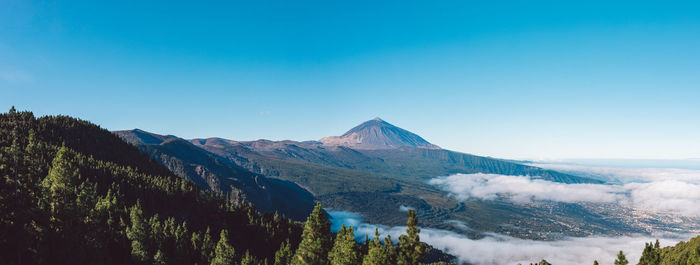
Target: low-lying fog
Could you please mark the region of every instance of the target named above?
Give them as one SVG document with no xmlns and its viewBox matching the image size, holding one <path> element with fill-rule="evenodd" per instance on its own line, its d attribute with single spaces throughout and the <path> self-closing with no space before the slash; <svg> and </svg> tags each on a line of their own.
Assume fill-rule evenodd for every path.
<svg viewBox="0 0 700 265">
<path fill-rule="evenodd" d="M 421 228 L 420 236 L 421 240 L 458 258 L 459 262 L 466 262 L 477 265 L 514 265 L 519 263 L 526 264 L 544 259 L 555 265 L 580 264 L 592 264 L 596 259 L 602 264 L 612 264 L 619 250 L 623 250 L 627 255 L 629 261 L 638 261 L 645 242 L 649 242 L 659 239 L 662 246 L 673 245 L 682 240 L 688 240 L 692 235 L 684 235 L 662 234 L 651 236 L 634 236 L 614 237 L 596 236 L 592 237 L 574 238 L 552 241 L 541 241 L 521 239 L 493 233 L 484 233 L 485 238 L 477 239 L 470 239 L 463 235 L 450 231 L 428 228 Z M 389 234 L 396 243 L 400 234 L 405 233 L 406 227 L 402 226 L 393 227 L 381 225 L 365 223 L 359 214 L 340 211 L 328 211 L 331 216 L 332 231 L 337 232 L 342 224 L 354 227 L 357 240 L 364 241 L 366 234 L 372 239 L 376 227 L 382 238 Z"/>
<path fill-rule="evenodd" d="M 429 183 L 440 187 L 458 200 L 475 199 L 487 200 L 506 197 L 516 203 L 525 203 L 533 201 L 552 201 L 572 203 L 586 202 L 616 203 L 643 210 L 680 215 L 697 218 L 700 214 L 700 169 L 607 167 L 571 164 L 537 163 L 532 165 L 605 180 L 607 184 L 564 184 L 523 176 L 511 176 L 492 174 L 459 174 L 431 179 Z M 645 243 L 659 239 L 662 246 L 674 245 L 681 240 L 687 240 L 697 235 L 691 233 L 673 234 L 634 235 L 618 237 L 596 236 L 578 238 L 574 237 L 553 241 L 541 241 L 521 239 L 494 233 L 484 233 L 482 239 L 471 239 L 458 233 L 438 229 L 422 228 L 420 236 L 422 241 L 457 257 L 459 261 L 478 265 L 505 264 L 514 265 L 519 263 L 526 264 L 544 259 L 553 264 L 592 264 L 596 259 L 602 264 L 612 264 L 619 250 L 623 250 L 632 264 L 638 261 Z M 366 233 L 371 239 L 377 227 L 383 237 L 389 234 L 395 241 L 401 233 L 405 233 L 405 227 L 393 227 L 364 223 L 358 214 L 340 211 L 330 211 L 333 232 L 337 231 L 342 223 L 355 227 L 357 240 L 363 240 Z M 469 229 L 464 223 L 452 220 L 457 225 Z M 397 211 L 406 211 L 410 206 L 402 206 Z"/>
</svg>

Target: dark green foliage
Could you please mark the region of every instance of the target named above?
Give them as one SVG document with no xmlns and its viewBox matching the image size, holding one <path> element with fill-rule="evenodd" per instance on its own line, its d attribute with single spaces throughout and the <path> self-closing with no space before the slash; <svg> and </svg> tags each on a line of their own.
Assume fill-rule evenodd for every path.
<svg viewBox="0 0 700 265">
<path fill-rule="evenodd" d="M 552 264 L 548 262 L 544 259 L 543 259 L 537 264 L 540 265 L 552 265 Z"/>
<path fill-rule="evenodd" d="M 661 250 L 659 245 L 659 241 L 657 239 L 656 244 L 650 243 L 645 243 L 645 247 L 638 263 L 638 265 L 659 265 L 661 262 Z"/>
<path fill-rule="evenodd" d="M 241 260 L 240 264 L 243 265 L 266 265 L 267 262 L 266 261 L 262 261 L 251 255 L 250 255 L 249 251 L 246 251 Z"/>
<path fill-rule="evenodd" d="M 143 212 L 139 202 L 130 208 L 130 217 L 131 227 L 127 229 L 126 233 L 128 238 L 131 242 L 131 254 L 135 261 L 142 262 L 146 262 L 150 260 L 152 250 L 149 245 L 148 247 L 149 237 L 151 233 L 143 216 Z"/>
<path fill-rule="evenodd" d="M 293 259 L 292 260 L 292 264 L 299 265 L 323 265 L 328 263 L 328 253 L 331 247 L 330 222 L 326 219 L 326 214 L 323 210 L 320 203 L 318 203 L 305 223 L 301 241 Z"/>
<path fill-rule="evenodd" d="M 228 238 L 232 247 L 246 251 L 257 260 L 271 259 L 281 242 L 299 242 L 302 228 L 287 218 L 270 214 L 262 215 L 248 204 L 231 204 L 225 197 L 204 192 L 189 182 L 174 175 L 162 166 L 111 133 L 87 122 L 63 116 L 35 118 L 31 112 L 18 112 L 13 109 L 8 113 L 0 115 L 0 250 L 0 264 L 152 264 L 156 263 L 179 264 L 209 264 L 213 257 L 216 240 L 211 238 L 211 233 L 218 234 L 223 228 L 238 232 Z"/>
<path fill-rule="evenodd" d="M 334 245 L 329 254 L 328 257 L 331 265 L 361 265 L 361 258 L 360 254 L 359 249 L 355 240 L 354 231 L 352 227 L 346 228 L 344 223 L 341 228 L 338 232 L 335 240 Z"/>
<path fill-rule="evenodd" d="M 211 263 L 213 265 L 228 265 L 232 264 L 236 261 L 235 252 L 234 248 L 228 243 L 228 230 L 223 229 L 220 234 L 220 238 L 217 244 L 214 257 Z M 246 252 L 248 255 L 250 254 Z"/>
<path fill-rule="evenodd" d="M 622 250 L 620 250 L 615 261 L 614 262 L 615 265 L 626 265 L 629 263 L 624 254 Z"/>
<path fill-rule="evenodd" d="M 594 260 L 593 265 L 599 265 L 598 261 L 596 260 Z"/>
<path fill-rule="evenodd" d="M 397 264 L 402 265 L 418 265 L 424 260 L 425 250 L 420 242 L 419 234 L 420 230 L 417 226 L 417 218 L 414 210 L 410 209 L 408 212 L 408 219 L 406 224 L 407 228 L 407 234 L 399 236 L 398 255 Z"/>
<path fill-rule="evenodd" d="M 289 242 L 283 242 L 280 247 L 278 251 L 275 254 L 274 265 L 286 265 L 291 263 L 294 254 L 291 249 L 290 246 Z"/>
<path fill-rule="evenodd" d="M 661 265 L 695 265 L 700 264 L 700 236 L 696 237 L 691 239 L 687 242 L 681 242 L 671 247 L 666 247 L 661 250 Z"/>
<path fill-rule="evenodd" d="M 385 243 L 383 246 L 380 240 L 378 231 L 379 230 L 375 229 L 375 233 L 374 240 L 369 243 L 369 249 L 362 262 L 363 265 L 391 265 L 396 264 L 396 253 L 394 246 L 392 245 L 390 237 L 385 238 Z"/>
</svg>

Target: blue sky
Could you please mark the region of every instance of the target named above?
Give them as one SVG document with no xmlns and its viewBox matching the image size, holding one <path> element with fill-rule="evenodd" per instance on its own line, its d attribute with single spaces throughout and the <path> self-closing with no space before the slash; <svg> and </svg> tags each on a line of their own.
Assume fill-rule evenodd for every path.
<svg viewBox="0 0 700 265">
<path fill-rule="evenodd" d="M 0 0 L 0 108 L 29 109 L 39 115 L 66 114 L 89 120 L 111 130 L 136 128 L 188 138 L 216 136 L 239 140 L 266 139 L 306 140 L 341 134 L 356 124 L 376 116 L 414 132 L 442 147 L 477 154 L 511 158 L 548 159 L 571 158 L 633 158 L 666 159 L 700 158 L 700 4 L 695 2 L 597 1 L 246 1 L 224 1 L 193 4 L 189 1 L 118 1 L 109 4 L 102 1 L 30 1 Z"/>
</svg>

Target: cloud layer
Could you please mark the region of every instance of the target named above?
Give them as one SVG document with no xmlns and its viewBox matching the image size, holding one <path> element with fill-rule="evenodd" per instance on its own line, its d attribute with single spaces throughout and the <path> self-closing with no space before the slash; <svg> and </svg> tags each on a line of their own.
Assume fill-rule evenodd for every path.
<svg viewBox="0 0 700 265">
<path fill-rule="evenodd" d="M 696 184 L 700 184 L 700 170 L 675 168 L 641 168 L 621 167 L 595 166 L 575 164 L 559 163 L 530 163 L 529 165 L 558 171 L 578 175 L 589 176 L 601 179 L 607 181 L 611 181 L 620 183 L 641 182 L 647 182 L 669 180 L 676 180 Z"/>
<path fill-rule="evenodd" d="M 583 202 L 604 203 L 618 203 L 639 209 L 678 214 L 695 217 L 700 216 L 700 184 L 696 184 L 693 178 L 687 175 L 683 175 L 675 179 L 671 178 L 665 179 L 659 177 L 653 178 L 646 176 L 651 182 L 634 182 L 614 185 L 606 184 L 568 184 L 548 181 L 540 179 L 533 179 L 527 176 L 515 176 L 478 173 L 474 174 L 457 174 L 445 177 L 433 178 L 429 183 L 440 187 L 459 200 L 465 200 L 472 198 L 490 200 L 502 197 L 518 203 L 526 203 L 534 201 L 549 201 L 571 203 Z"/>
<path fill-rule="evenodd" d="M 595 236 L 597 237 L 570 238 L 554 241 L 541 241 L 520 239 L 493 233 L 486 233 L 482 239 L 471 239 L 460 234 L 440 229 L 422 228 L 420 234 L 421 240 L 435 247 L 458 257 L 459 261 L 479 265 L 514 265 L 519 263 L 526 264 L 544 259 L 553 264 L 591 264 L 597 259 L 600 264 L 612 264 L 618 251 L 623 250 L 626 254 L 628 259 L 634 263 L 639 259 L 645 242 L 652 242 L 656 237 L 639 236 L 611 237 Z M 372 236 L 376 227 L 382 236 L 391 235 L 395 242 L 399 235 L 405 232 L 406 228 L 401 226 L 393 227 L 363 223 L 360 215 L 346 212 L 329 212 L 332 217 L 331 221 L 334 227 L 339 227 L 343 223 L 352 225 L 355 229 L 358 240 L 364 240 L 365 234 Z M 690 236 L 659 235 L 661 246 L 673 245 L 682 240 L 687 240 Z"/>
</svg>

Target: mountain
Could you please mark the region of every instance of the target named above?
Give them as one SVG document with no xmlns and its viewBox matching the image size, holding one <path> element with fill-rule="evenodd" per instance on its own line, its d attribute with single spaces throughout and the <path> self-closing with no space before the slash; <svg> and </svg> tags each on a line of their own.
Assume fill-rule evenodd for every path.
<svg viewBox="0 0 700 265">
<path fill-rule="evenodd" d="M 135 129 L 126 131 L 118 131 L 112 132 L 127 142 L 137 146 L 142 151 L 177 175 L 194 183 L 202 189 L 225 194 L 234 201 L 245 201 L 253 203 L 260 210 L 266 212 L 278 212 L 296 220 L 303 220 L 310 212 L 314 204 L 314 197 L 308 191 L 289 181 L 268 178 L 260 174 L 253 173 L 237 165 L 199 148 L 188 141 L 174 136 L 164 136 Z"/>
<path fill-rule="evenodd" d="M 430 143 L 419 136 L 406 130 L 395 126 L 377 117 L 371 120 L 365 122 L 351 129 L 343 135 L 326 137 L 319 140 L 324 146 L 343 146 L 359 150 L 392 149 L 402 147 L 411 147 L 431 149 L 439 149 L 441 148 Z"/>
<path fill-rule="evenodd" d="M 282 181 L 297 188 L 287 190 L 286 197 L 298 192 L 309 193 L 302 198 L 311 196 L 329 208 L 360 213 L 367 222 L 394 225 L 402 225 L 406 214 L 399 209 L 409 206 L 417 210 L 422 225 L 464 233 L 495 232 L 526 238 L 551 239 L 551 235 L 584 236 L 594 234 L 642 233 L 648 230 L 636 218 L 613 206 L 598 208 L 588 205 L 545 202 L 541 203 L 519 204 L 504 200 L 476 200 L 458 201 L 439 188 L 427 183 L 431 178 L 459 173 L 485 173 L 529 176 L 533 178 L 565 183 L 602 183 L 598 180 L 521 164 L 511 161 L 445 150 L 429 143 L 419 136 L 378 119 L 373 119 L 357 126 L 337 138 L 327 137 L 319 141 L 237 141 L 220 138 L 193 139 L 187 140 L 171 136 L 153 134 L 139 130 L 117 132 L 122 138 L 135 144 L 144 152 L 181 176 L 215 191 L 224 189 L 231 183 L 252 201 L 257 191 L 248 187 L 267 182 Z M 272 197 L 282 190 L 272 191 L 273 186 L 262 184 Z M 472 232 L 462 230 L 454 222 L 460 222 L 471 228 Z M 355 139 L 354 141 L 329 141 L 329 139 Z M 238 183 L 227 179 L 239 179 Z"/>
</svg>

